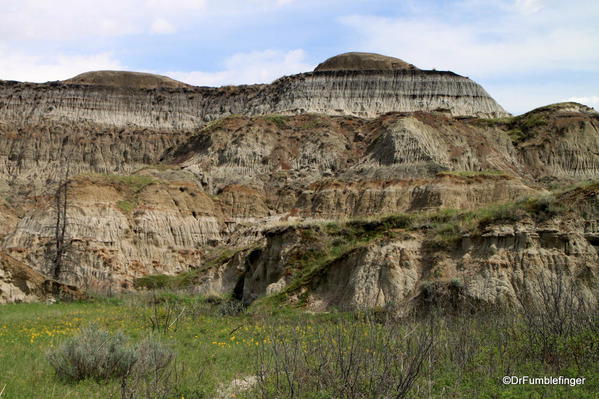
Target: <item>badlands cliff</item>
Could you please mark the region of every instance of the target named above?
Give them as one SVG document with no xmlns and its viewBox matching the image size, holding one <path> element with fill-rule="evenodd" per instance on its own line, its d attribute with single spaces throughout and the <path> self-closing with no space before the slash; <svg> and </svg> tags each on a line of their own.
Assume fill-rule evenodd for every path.
<svg viewBox="0 0 599 399">
<path fill-rule="evenodd" d="M 330 307 L 383 306 L 390 303 L 419 304 L 431 286 L 448 293 L 450 280 L 461 281 L 463 301 L 508 305 L 527 292 L 526 282 L 533 276 L 565 272 L 590 299 L 597 298 L 598 246 L 597 188 L 586 181 L 599 178 L 599 113 L 576 103 L 555 104 L 512 118 L 477 84 L 451 72 L 423 71 L 399 59 L 363 53 L 349 53 L 326 60 L 312 72 L 282 78 L 269 85 L 212 88 L 194 87 L 159 76 L 111 71 L 83 74 L 67 81 L 42 84 L 0 82 L 0 244 L 3 256 L 28 270 L 32 281 L 51 280 L 55 266 L 57 208 L 55 198 L 57 185 L 68 181 L 67 231 L 60 282 L 91 291 L 121 290 L 144 286 L 139 279 L 149 275 L 182 275 L 198 293 L 236 296 L 247 303 L 269 296 L 321 310 Z M 36 296 L 35 288 L 16 290 L 12 271 L 4 267 L 1 301 L 28 300 Z M 394 223 L 382 222 L 387 215 L 395 215 Z M 351 221 L 367 218 L 373 223 Z"/>
<path fill-rule="evenodd" d="M 457 116 L 501 117 L 508 115 L 479 85 L 469 79 L 450 72 L 426 71 L 415 69 L 392 69 L 374 70 L 366 68 L 378 65 L 351 61 L 336 69 L 331 67 L 316 71 L 282 78 L 269 85 L 260 85 L 214 88 L 192 87 L 165 77 L 113 71 L 87 73 L 66 81 L 41 84 L 10 82 L 0 82 L 0 119 L 14 124 L 53 121 L 63 123 L 92 123 L 114 127 L 132 126 L 156 129 L 193 129 L 220 118 L 234 114 L 249 115 L 319 113 L 329 115 L 350 115 L 371 118 L 393 111 L 430 111 L 443 109 Z"/>
</svg>

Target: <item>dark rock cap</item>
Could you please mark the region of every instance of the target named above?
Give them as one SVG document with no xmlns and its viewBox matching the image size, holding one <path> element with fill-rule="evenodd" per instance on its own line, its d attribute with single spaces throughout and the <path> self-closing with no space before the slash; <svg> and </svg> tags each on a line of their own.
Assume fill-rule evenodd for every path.
<svg viewBox="0 0 599 399">
<path fill-rule="evenodd" d="M 419 68 L 400 59 L 373 53 L 353 52 L 348 52 L 330 58 L 317 66 L 314 71 L 331 71 L 352 70 L 356 71 L 365 70 L 418 70 Z"/>
</svg>

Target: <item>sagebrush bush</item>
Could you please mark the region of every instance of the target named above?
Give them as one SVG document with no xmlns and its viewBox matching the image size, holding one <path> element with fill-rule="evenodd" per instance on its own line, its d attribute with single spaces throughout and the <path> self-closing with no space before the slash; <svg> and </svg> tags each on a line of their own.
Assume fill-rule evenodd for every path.
<svg viewBox="0 0 599 399">
<path fill-rule="evenodd" d="M 125 378 L 134 374 L 141 375 L 165 369 L 174 358 L 174 353 L 163 345 L 152 338 L 148 338 L 135 346 L 129 344 L 127 337 L 121 331 L 113 334 L 92 324 L 83 328 L 79 334 L 66 340 L 60 347 L 48 353 L 47 358 L 59 379 L 68 382 L 72 382 L 90 379 L 101 381 L 117 378 Z"/>
</svg>

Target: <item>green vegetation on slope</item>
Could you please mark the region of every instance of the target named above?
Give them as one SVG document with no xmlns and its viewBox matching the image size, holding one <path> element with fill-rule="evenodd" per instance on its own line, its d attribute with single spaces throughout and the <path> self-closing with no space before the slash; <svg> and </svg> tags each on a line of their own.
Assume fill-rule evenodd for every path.
<svg viewBox="0 0 599 399">
<path fill-rule="evenodd" d="M 284 303 L 290 296 L 319 281 L 333 262 L 377 240 L 394 238 L 411 233 L 422 233 L 426 235 L 425 246 L 433 251 L 451 250 L 457 247 L 465 235 L 477 236 L 483 233 L 488 226 L 498 222 L 513 223 L 527 217 L 539 220 L 544 220 L 568 212 L 577 212 L 586 217 L 599 214 L 599 205 L 594 209 L 589 208 L 586 200 L 577 202 L 577 198 L 586 198 L 590 195 L 599 193 L 599 182 L 588 182 L 542 196 L 528 198 L 509 203 L 497 204 L 473 210 L 463 210 L 447 209 L 437 211 L 358 219 L 342 222 L 332 222 L 289 226 L 297 230 L 303 244 L 287 256 L 289 260 L 285 267 L 291 279 L 285 290 L 271 297 L 258 300 L 253 306 L 258 307 Z M 173 276 L 161 275 L 146 276 L 136 280 L 135 287 L 148 289 L 163 288 L 184 288 L 193 285 L 203 271 L 221 265 L 229 260 L 236 253 L 232 250 L 222 250 L 210 256 L 200 269 Z M 249 252 L 248 247 L 239 251 Z M 298 305 L 304 305 L 301 300 Z"/>
<path fill-rule="evenodd" d="M 137 196 L 143 189 L 152 184 L 156 184 L 160 181 L 150 176 L 142 175 L 127 175 L 105 174 L 90 174 L 85 176 L 87 176 L 94 180 L 103 184 L 107 184 L 117 186 L 125 197 L 123 200 L 117 201 L 116 205 L 123 213 L 128 214 L 132 213 L 137 208 L 138 204 Z"/>
<path fill-rule="evenodd" d="M 104 174 L 94 174 L 90 176 L 95 178 L 105 183 L 117 185 L 124 186 L 128 189 L 134 193 L 137 193 L 150 184 L 157 183 L 157 180 L 149 176 L 141 175 L 126 175 Z"/>
<path fill-rule="evenodd" d="M 537 128 L 547 125 L 549 121 L 545 111 L 550 111 L 550 108 L 544 109 L 540 108 L 516 117 L 483 119 L 478 120 L 477 123 L 489 126 L 500 126 L 505 128 L 512 141 L 516 145 L 533 137 Z"/>
<path fill-rule="evenodd" d="M 287 117 L 283 115 L 273 114 L 271 115 L 267 115 L 262 117 L 263 119 L 272 123 L 279 129 L 283 129 L 287 128 Z"/>
<path fill-rule="evenodd" d="M 226 248 L 219 250 L 215 250 L 213 254 L 209 255 L 200 268 L 191 270 L 186 272 L 175 275 L 169 275 L 161 274 L 149 275 L 138 278 L 134 281 L 134 286 L 138 289 L 179 289 L 188 287 L 193 285 L 202 272 L 209 269 L 223 264 L 229 260 L 236 252 L 231 249 Z"/>
</svg>

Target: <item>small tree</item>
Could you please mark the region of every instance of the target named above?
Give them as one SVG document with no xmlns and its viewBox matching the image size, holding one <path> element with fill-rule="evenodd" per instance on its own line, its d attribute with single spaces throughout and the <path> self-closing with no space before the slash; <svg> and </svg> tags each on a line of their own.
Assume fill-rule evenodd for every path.
<svg viewBox="0 0 599 399">
<path fill-rule="evenodd" d="M 70 170 L 69 164 L 67 163 L 64 176 L 59 183 L 54 195 L 55 219 L 54 242 L 55 249 L 54 258 L 52 264 L 53 268 L 52 273 L 54 279 L 58 281 L 63 271 L 63 262 L 66 249 L 66 238 L 68 223 L 67 212 L 69 203 L 68 202 L 69 176 Z"/>
</svg>

